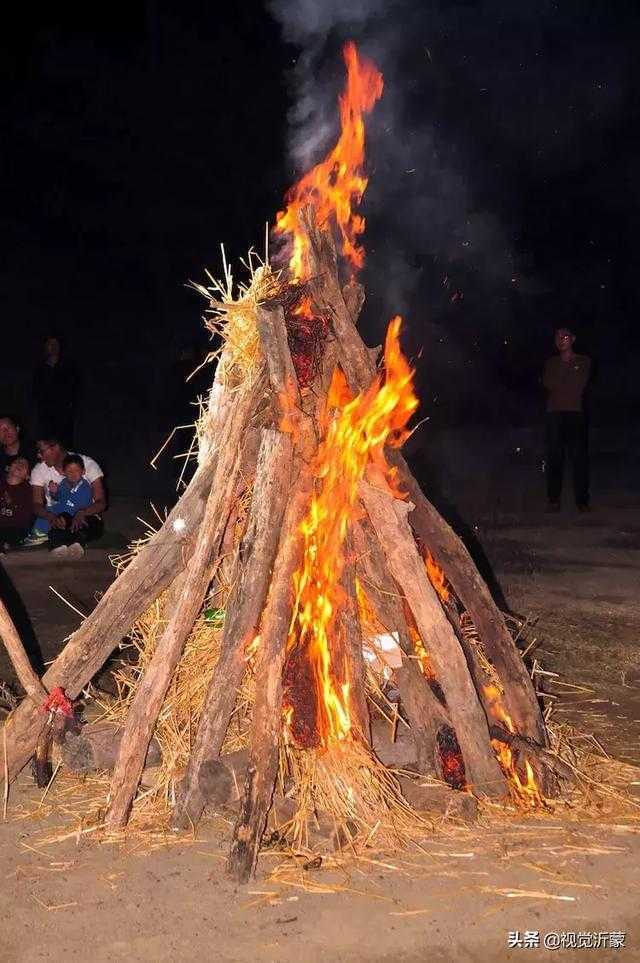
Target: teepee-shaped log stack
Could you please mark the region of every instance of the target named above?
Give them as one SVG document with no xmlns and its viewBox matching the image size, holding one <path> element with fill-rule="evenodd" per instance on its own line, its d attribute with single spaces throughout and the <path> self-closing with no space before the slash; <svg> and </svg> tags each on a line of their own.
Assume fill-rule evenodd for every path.
<svg viewBox="0 0 640 963">
<path fill-rule="evenodd" d="M 195 827 L 205 807 L 204 773 L 220 758 L 250 651 L 254 652 L 255 691 L 248 744 L 249 762 L 229 858 L 230 875 L 244 882 L 254 870 L 284 752 L 299 773 L 312 758 L 331 784 L 334 746 L 353 747 L 353 759 L 335 780 L 347 807 L 357 804 L 357 773 L 365 770 L 393 795 L 401 790 L 373 753 L 363 648 L 364 622 L 370 620 L 397 639 L 403 664 L 395 674 L 403 710 L 417 744 L 419 770 L 483 797 L 502 798 L 513 788 L 536 795 L 553 793 L 553 775 L 545 764 L 546 730 L 531 681 L 504 620 L 463 544 L 426 498 L 399 452 L 403 429 L 414 406 L 410 371 L 398 349 L 398 325 L 391 323 L 382 368 L 355 328 L 365 293 L 355 280 L 342 286 L 329 215 L 317 224 L 317 207 L 298 205 L 296 228 L 306 256 L 306 276 L 289 281 L 266 266 L 259 269 L 241 337 L 253 346 L 250 368 L 239 363 L 237 335 L 221 326 L 224 341 L 200 434 L 198 471 L 158 532 L 137 552 L 40 681 L 30 677 L 15 633 L 0 625 L 24 678 L 27 696 L 7 722 L 1 743 L 7 777 L 13 780 L 33 754 L 47 722 L 41 696 L 61 686 L 70 700 L 76 698 L 145 611 L 161 599 L 164 618 L 155 647 L 130 703 L 111 784 L 104 826 L 112 831 L 126 824 L 166 694 L 190 633 L 221 572 L 229 586 L 219 652 L 171 819 L 175 829 Z M 382 90 L 375 76 L 373 97 L 350 113 L 342 100 L 343 125 L 358 124 Z M 387 417 L 384 436 L 365 422 L 369 406 Z M 398 369 L 404 392 L 386 406 L 392 368 Z M 331 501 L 349 477 L 348 499 Z M 340 461 L 346 445 L 353 445 L 358 458 Z M 364 427 L 347 421 L 354 410 L 362 413 Z M 330 154 L 325 171 L 332 178 L 336 168 Z M 314 807 L 313 789 L 304 805 Z M 344 419 L 345 436 L 335 434 Z"/>
<path fill-rule="evenodd" d="M 260 359 L 252 377 L 234 384 L 223 349 L 210 399 L 197 472 L 165 523 L 116 580 L 42 679 L 44 687 L 62 686 L 71 698 L 77 696 L 143 611 L 164 592 L 167 619 L 152 660 L 140 682 L 130 708 L 113 777 L 105 824 L 109 829 L 125 826 L 167 688 L 215 573 L 224 560 L 232 575 L 220 653 L 200 720 L 198 734 L 173 815 L 174 827 L 195 826 L 206 804 L 199 783 L 203 767 L 219 757 L 245 666 L 245 652 L 257 635 L 256 691 L 246 784 L 231 847 L 230 872 L 244 881 L 254 869 L 273 793 L 284 726 L 284 685 L 290 702 L 304 692 L 302 660 L 291 659 L 287 648 L 296 601 L 295 578 L 303 553 L 303 523 L 321 479 L 313 476 L 314 459 L 326 431 L 327 392 L 337 365 L 355 396 L 377 382 L 374 353 L 362 343 L 354 323 L 364 295 L 357 284 L 340 288 L 336 255 L 330 233 L 317 227 L 310 209 L 304 217 L 315 269 L 308 288 L 315 314 L 326 321 L 314 378 L 302 388 L 291 357 L 285 296 L 265 301 L 256 309 Z M 448 779 L 445 740 L 454 745 L 465 786 L 480 796 L 501 797 L 509 790 L 491 740 L 505 735 L 504 723 L 530 747 L 534 769 L 546 744 L 545 729 L 532 684 L 503 619 L 462 543 L 425 497 L 398 451 L 389 449 L 386 461 L 395 468 L 395 486 L 406 498 L 391 490 L 380 465 L 368 464 L 358 485 L 359 504 L 344 535 L 341 571 L 341 609 L 332 623 L 328 657 L 338 685 L 348 682 L 349 739 L 367 744 L 370 734 L 355 578 L 359 579 L 379 623 L 395 633 L 403 653 L 403 667 L 397 674 L 403 706 L 418 744 L 421 770 Z M 8 721 L 6 734 L 7 770 L 13 778 L 31 756 L 46 718 L 38 712 L 38 693 L 35 689 Z M 418 545 L 427 548 L 447 578 L 449 599 L 437 594 Z M 241 539 L 233 544 L 238 498 L 251 481 L 252 496 Z M 461 627 L 461 616 L 473 622 L 479 641 L 472 643 Z M 431 678 L 419 669 L 419 651 L 428 654 Z M 547 773 L 537 764 L 538 784 L 549 791 Z M 322 745 L 322 734 L 311 733 L 311 746 Z"/>
</svg>

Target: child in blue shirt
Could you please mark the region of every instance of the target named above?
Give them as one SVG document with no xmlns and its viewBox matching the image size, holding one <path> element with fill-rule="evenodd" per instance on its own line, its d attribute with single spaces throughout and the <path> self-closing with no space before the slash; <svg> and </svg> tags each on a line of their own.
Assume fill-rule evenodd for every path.
<svg viewBox="0 0 640 963">
<path fill-rule="evenodd" d="M 55 486 L 55 491 L 51 490 L 56 484 L 50 482 L 50 492 L 54 500 L 50 508 L 51 512 L 57 515 L 66 514 L 73 518 L 79 510 L 86 508 L 90 505 L 93 499 L 92 487 L 84 477 L 85 469 L 83 460 L 80 456 L 71 454 L 66 456 L 63 462 L 63 480 Z"/>
<path fill-rule="evenodd" d="M 53 554 L 75 558 L 81 557 L 84 553 L 84 545 L 89 534 L 87 530 L 88 524 L 101 525 L 101 520 L 96 516 L 85 516 L 83 510 L 89 507 L 93 500 L 92 487 L 85 477 L 85 467 L 83 459 L 78 454 L 69 454 L 64 458 L 62 467 L 64 477 L 60 483 L 49 482 L 49 493 L 53 501 L 49 509 L 54 514 L 59 516 L 58 523 L 51 526 L 48 535 L 49 547 Z M 74 517 L 79 515 L 82 520 L 82 527 L 72 525 Z"/>
</svg>

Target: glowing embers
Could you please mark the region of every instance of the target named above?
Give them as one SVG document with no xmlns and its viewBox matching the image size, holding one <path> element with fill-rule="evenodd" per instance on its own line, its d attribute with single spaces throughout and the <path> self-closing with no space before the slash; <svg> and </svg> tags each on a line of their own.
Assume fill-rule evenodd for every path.
<svg viewBox="0 0 640 963">
<path fill-rule="evenodd" d="M 358 485 L 371 461 L 390 477 L 384 456 L 384 445 L 399 446 L 406 436 L 406 424 L 418 405 L 412 386 L 413 373 L 402 354 L 399 344 L 400 317 L 390 323 L 386 339 L 384 377 L 378 376 L 366 392 L 353 397 L 341 372 L 336 368 L 322 422 L 323 439 L 318 448 L 312 468 L 316 483 L 316 489 L 301 529 L 303 540 L 303 560 L 294 577 L 296 602 L 288 642 L 288 658 L 285 675 L 285 694 L 284 702 L 289 721 L 289 734 L 295 743 L 297 734 L 304 744 L 328 746 L 350 737 L 352 725 L 349 697 L 351 683 L 349 665 L 350 640 L 346 638 L 339 614 L 347 599 L 341 582 L 345 565 L 345 542 L 350 524 L 359 514 Z M 301 699 L 300 721 L 296 699 Z M 293 680 L 296 673 L 301 674 L 301 681 Z M 311 735 L 313 711 L 315 732 Z"/>
<path fill-rule="evenodd" d="M 328 317 L 317 311 L 309 295 L 304 294 L 298 303 L 286 313 L 286 322 L 288 343 L 299 386 L 302 390 L 311 385 L 317 374 L 322 357 L 329 327 Z"/>
<path fill-rule="evenodd" d="M 317 224 L 324 225 L 330 217 L 334 219 L 341 244 L 341 252 L 355 270 L 360 268 L 364 260 L 364 251 L 357 241 L 365 227 L 365 219 L 353 210 L 360 202 L 369 180 L 363 173 L 365 134 L 363 115 L 371 110 L 383 92 L 383 77 L 372 63 L 361 58 L 354 43 L 348 42 L 343 50 L 347 73 L 346 87 L 339 99 L 341 133 L 335 146 L 323 161 L 306 173 L 289 191 L 286 197 L 286 210 L 278 212 L 275 231 L 291 242 L 289 268 L 292 280 L 309 277 L 309 242 L 307 234 L 300 228 L 299 215 L 302 208 L 310 205 L 315 208 Z"/>
<path fill-rule="evenodd" d="M 498 739 L 492 739 L 491 742 L 503 770 L 508 779 L 510 790 L 515 801 L 531 808 L 544 805 L 544 798 L 538 787 L 533 769 L 528 759 L 524 757 L 522 766 L 509 745 Z M 516 730 L 510 717 L 502 703 L 502 694 L 496 685 L 484 686 L 484 692 L 487 699 L 490 713 L 496 722 L 502 725 L 508 733 L 515 734 Z"/>
<path fill-rule="evenodd" d="M 440 726 L 436 736 L 436 744 L 441 764 L 442 776 L 445 782 L 454 789 L 463 791 L 466 787 L 466 773 L 462 753 L 454 730 L 449 726 Z"/>
</svg>

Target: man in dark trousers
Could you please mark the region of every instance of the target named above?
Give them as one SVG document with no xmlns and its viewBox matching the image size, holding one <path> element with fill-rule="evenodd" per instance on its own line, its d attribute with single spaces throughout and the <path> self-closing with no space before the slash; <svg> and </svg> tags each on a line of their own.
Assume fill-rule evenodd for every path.
<svg viewBox="0 0 640 963">
<path fill-rule="evenodd" d="M 572 467 L 574 495 L 578 510 L 584 512 L 589 510 L 589 473 L 586 422 L 583 403 L 585 390 L 591 373 L 591 360 L 588 356 L 575 353 L 573 349 L 575 335 L 569 328 L 563 327 L 555 330 L 555 344 L 558 354 L 547 360 L 544 368 L 543 383 L 547 393 L 547 479 L 548 511 L 559 511 L 560 504 L 565 453 L 568 454 Z"/>
<path fill-rule="evenodd" d="M 60 337 L 48 336 L 44 343 L 44 358 L 34 371 L 33 391 L 36 404 L 38 420 L 38 430 L 37 437 L 59 437 L 69 449 L 73 447 L 76 410 L 79 392 L 79 374 L 75 364 L 63 355 Z"/>
</svg>

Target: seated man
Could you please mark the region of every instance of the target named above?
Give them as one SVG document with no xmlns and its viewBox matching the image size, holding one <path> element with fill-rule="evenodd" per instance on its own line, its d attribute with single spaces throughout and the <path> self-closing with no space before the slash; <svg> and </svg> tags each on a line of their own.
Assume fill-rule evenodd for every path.
<svg viewBox="0 0 640 963">
<path fill-rule="evenodd" d="M 85 467 L 83 459 L 78 455 L 70 454 L 65 457 L 62 466 L 64 477 L 60 484 L 49 482 L 49 490 L 53 500 L 50 511 L 58 517 L 48 531 L 49 547 L 54 555 L 75 558 L 81 557 L 84 553 L 84 545 L 89 541 L 100 536 L 103 528 L 102 520 L 97 514 L 86 514 L 93 501 L 93 494 L 91 486 L 85 478 Z"/>
<path fill-rule="evenodd" d="M 6 471 L 0 478 L 0 553 L 21 544 L 28 534 L 33 516 L 33 506 L 31 490 L 29 483 L 29 465 L 26 459 L 17 456 L 9 465 Z"/>
<path fill-rule="evenodd" d="M 4 472 L 11 462 L 17 458 L 26 458 L 30 468 L 36 462 L 35 453 L 32 445 L 27 442 L 22 435 L 20 427 L 15 418 L 3 413 L 0 417 L 0 475 L 4 476 Z"/>
<path fill-rule="evenodd" d="M 33 535 L 28 544 L 37 544 L 48 540 L 48 531 L 52 526 L 60 530 L 66 528 L 65 521 L 52 510 L 58 487 L 65 477 L 63 473 L 63 464 L 68 453 L 57 438 L 40 439 L 37 447 L 42 461 L 34 467 L 31 478 L 34 512 L 37 517 Z M 94 516 L 101 520 L 101 515 L 106 509 L 106 499 L 103 481 L 103 473 L 98 464 L 91 458 L 85 455 L 80 455 L 84 468 L 84 477 L 91 486 L 92 502 L 83 510 L 80 518 L 76 523 L 76 529 L 87 527 L 90 537 L 97 538 L 97 528 L 86 520 Z"/>
</svg>

